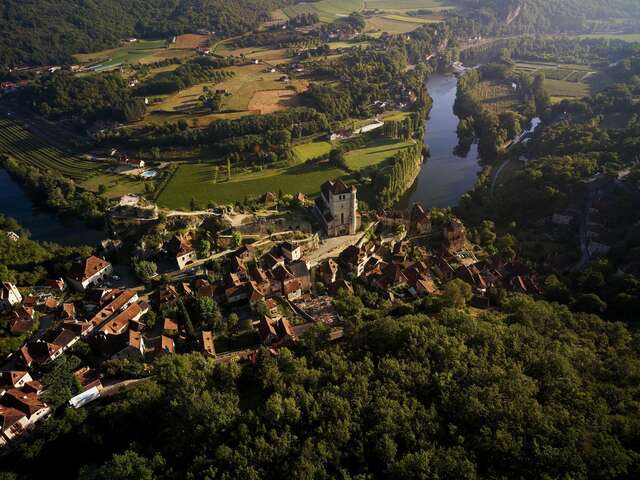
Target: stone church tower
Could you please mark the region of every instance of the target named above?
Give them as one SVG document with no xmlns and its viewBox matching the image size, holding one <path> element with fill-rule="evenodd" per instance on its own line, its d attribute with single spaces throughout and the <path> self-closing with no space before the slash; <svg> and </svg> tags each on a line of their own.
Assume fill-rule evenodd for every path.
<svg viewBox="0 0 640 480">
<path fill-rule="evenodd" d="M 315 210 L 323 225 L 327 236 L 332 237 L 346 235 L 352 235 L 356 233 L 360 226 L 360 216 L 358 212 L 357 195 L 357 188 L 354 186 L 347 186 L 341 179 L 334 182 L 327 182 L 321 186 L 321 195 L 316 201 Z"/>
</svg>

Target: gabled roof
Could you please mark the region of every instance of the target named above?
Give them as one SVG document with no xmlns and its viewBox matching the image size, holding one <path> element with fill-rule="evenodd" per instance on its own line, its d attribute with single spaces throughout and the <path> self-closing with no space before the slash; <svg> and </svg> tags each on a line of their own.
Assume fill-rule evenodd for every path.
<svg viewBox="0 0 640 480">
<path fill-rule="evenodd" d="M 0 432 L 4 432 L 10 428 L 21 419 L 26 416 L 23 412 L 12 407 L 6 406 L 0 404 Z"/>
<path fill-rule="evenodd" d="M 26 371 L 11 370 L 7 371 L 0 372 L 0 385 L 10 385 L 13 387 L 24 378 L 28 375 L 30 379 L 30 374 Z"/>
<path fill-rule="evenodd" d="M 74 264 L 71 269 L 69 277 L 79 282 L 83 282 L 99 272 L 110 266 L 109 262 L 96 256 L 90 256 L 88 258 Z"/>
<path fill-rule="evenodd" d="M 55 345 L 59 346 L 63 348 L 68 346 L 78 335 L 74 332 L 63 328 L 52 342 Z"/>
<path fill-rule="evenodd" d="M 178 329 L 178 325 L 175 321 L 170 318 L 165 318 L 164 321 L 163 326 L 163 330 L 168 331 L 177 331 Z"/>
<path fill-rule="evenodd" d="M 19 389 L 9 389 L 2 398 L 2 404 L 9 407 L 15 408 L 29 417 L 43 408 L 46 408 L 46 404 L 39 400 L 37 394 L 32 392 L 28 393 Z"/>
</svg>

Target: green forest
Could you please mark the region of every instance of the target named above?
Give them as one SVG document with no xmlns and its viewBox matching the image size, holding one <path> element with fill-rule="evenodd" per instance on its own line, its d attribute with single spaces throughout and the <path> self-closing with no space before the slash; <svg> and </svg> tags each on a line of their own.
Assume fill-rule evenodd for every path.
<svg viewBox="0 0 640 480">
<path fill-rule="evenodd" d="M 101 479 L 258 479 L 265 478 L 318 479 L 561 479 L 629 479 L 639 475 L 640 339 L 621 324 L 606 322 L 593 315 L 572 313 L 566 308 L 518 295 L 505 300 L 500 311 L 473 316 L 454 306 L 454 297 L 437 314 L 426 304 L 367 309 L 357 297 L 341 296 L 336 305 L 347 320 L 350 332 L 341 346 L 329 346 L 320 328 L 293 354 L 283 349 L 277 357 L 261 353 L 254 366 L 216 365 L 198 354 L 162 357 L 153 366 L 150 379 L 131 392 L 86 410 L 67 410 L 63 416 L 51 420 L 2 462 L 24 478 L 42 478 L 54 463 L 62 478 Z M 111 370 L 128 370 L 125 360 Z"/>
</svg>

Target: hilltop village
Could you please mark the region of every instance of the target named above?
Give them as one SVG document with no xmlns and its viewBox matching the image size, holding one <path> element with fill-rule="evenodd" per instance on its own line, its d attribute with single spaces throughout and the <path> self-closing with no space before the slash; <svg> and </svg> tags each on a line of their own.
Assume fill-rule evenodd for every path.
<svg viewBox="0 0 640 480">
<path fill-rule="evenodd" d="M 31 289 L 3 281 L 0 291 L 1 326 L 12 338 L 21 341 L 4 362 L 0 389 L 1 445 L 10 442 L 48 416 L 52 408 L 48 401 L 65 402 L 76 409 L 102 396 L 115 394 L 144 379 L 144 364 L 162 355 L 197 351 L 217 362 L 254 361 L 260 348 L 276 356 L 282 347 L 293 348 L 308 335 L 325 335 L 331 341 L 339 341 L 345 328 L 340 314 L 355 292 L 369 291 L 391 304 L 440 301 L 462 302 L 479 309 L 491 307 L 491 288 L 496 287 L 534 294 L 539 293 L 538 276 L 519 262 L 488 254 L 471 242 L 461 221 L 447 213 L 427 211 L 417 203 L 408 210 L 384 211 L 362 215 L 358 208 L 357 189 L 338 180 L 323 184 L 319 198 L 309 203 L 301 192 L 294 199 L 298 207 L 233 228 L 225 228 L 225 213 L 197 216 L 177 230 L 167 232 L 153 259 L 140 262 L 137 269 L 140 280 L 121 278 L 118 250 L 123 242 L 105 241 L 101 250 L 87 257 L 77 259 L 58 275 Z M 87 364 L 64 365 L 74 380 L 64 396 L 50 394 L 69 378 L 62 376 L 44 388 L 42 377 L 51 382 L 51 372 L 69 351 Z M 141 275 L 142 263 L 153 264 L 152 271 Z M 15 232 L 3 232 L 15 242 L 21 241 Z M 157 273 L 158 264 L 166 264 L 166 273 Z M 272 201 L 278 195 L 266 194 L 265 201 Z"/>
</svg>

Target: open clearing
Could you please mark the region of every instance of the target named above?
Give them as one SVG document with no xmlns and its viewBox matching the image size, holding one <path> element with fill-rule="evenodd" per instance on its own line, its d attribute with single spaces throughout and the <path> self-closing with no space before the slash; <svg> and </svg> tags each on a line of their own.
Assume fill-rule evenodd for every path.
<svg viewBox="0 0 640 480">
<path fill-rule="evenodd" d="M 191 34 L 184 34 L 176 37 L 174 42 L 170 45 L 170 48 L 175 49 L 184 49 L 191 50 L 208 46 L 209 42 L 209 38 L 207 35 Z"/>
<path fill-rule="evenodd" d="M 284 110 L 298 105 L 297 91 L 285 89 L 283 90 L 276 90 L 256 91 L 249 102 L 248 109 L 253 112 L 259 112 L 262 114 L 266 114 Z"/>
<path fill-rule="evenodd" d="M 174 175 L 158 198 L 158 205 L 162 207 L 187 210 L 190 206 L 190 202 L 192 198 L 204 204 L 212 201 L 221 204 L 225 204 L 242 201 L 248 197 L 258 197 L 267 192 L 281 192 L 291 194 L 301 191 L 308 195 L 317 195 L 322 184 L 326 181 L 345 176 L 346 172 L 333 166 L 305 165 L 299 165 L 286 168 L 266 169 L 262 171 L 239 175 L 228 181 L 213 183 L 213 170 L 216 165 L 209 163 L 192 163 L 180 165 Z"/>
<path fill-rule="evenodd" d="M 333 148 L 331 143 L 326 141 L 320 141 L 297 145 L 293 147 L 293 151 L 297 159 L 301 162 L 303 162 L 329 154 L 332 148 Z"/>
<path fill-rule="evenodd" d="M 348 167 L 352 170 L 361 170 L 365 168 L 377 165 L 392 157 L 400 150 L 407 148 L 415 144 L 413 141 L 402 141 L 390 139 L 379 139 L 372 144 L 364 148 L 350 151 L 345 154 L 345 159 Z"/>
<path fill-rule="evenodd" d="M 79 54 L 75 55 L 76 60 L 83 64 L 97 64 L 93 71 L 100 72 L 107 71 L 118 67 L 124 64 L 131 64 L 143 61 L 143 59 L 153 56 L 161 52 L 166 51 L 164 40 L 138 40 L 137 42 L 129 43 L 117 48 L 84 54 Z"/>
</svg>

